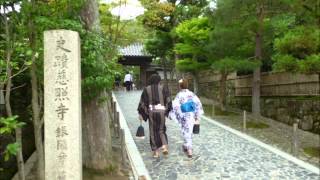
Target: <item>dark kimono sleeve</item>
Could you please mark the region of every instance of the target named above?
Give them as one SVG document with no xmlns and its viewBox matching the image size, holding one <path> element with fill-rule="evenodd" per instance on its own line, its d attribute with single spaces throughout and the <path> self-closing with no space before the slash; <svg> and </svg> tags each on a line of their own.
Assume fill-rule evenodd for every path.
<svg viewBox="0 0 320 180">
<path fill-rule="evenodd" d="M 164 86 L 163 89 L 164 103 L 166 107 L 165 116 L 169 117 L 168 116 L 169 113 L 172 109 L 172 103 L 171 96 L 168 86 Z"/>
<path fill-rule="evenodd" d="M 146 88 L 145 87 L 141 95 L 140 101 L 138 106 L 138 110 L 137 108 L 139 114 L 141 115 L 144 121 L 147 121 L 149 117 L 148 107 L 149 105 L 148 101 L 149 102 Z"/>
</svg>

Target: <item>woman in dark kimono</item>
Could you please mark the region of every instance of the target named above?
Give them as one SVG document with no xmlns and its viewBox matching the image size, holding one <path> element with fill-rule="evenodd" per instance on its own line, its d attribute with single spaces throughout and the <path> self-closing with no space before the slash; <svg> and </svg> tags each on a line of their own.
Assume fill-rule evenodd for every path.
<svg viewBox="0 0 320 180">
<path fill-rule="evenodd" d="M 166 128 L 165 123 L 166 117 L 171 109 L 171 105 L 170 94 L 168 88 L 160 85 L 161 77 L 157 74 L 153 74 L 149 80 L 149 86 L 145 87 L 142 93 L 138 108 L 138 112 L 140 116 L 145 121 L 149 120 L 149 132 L 150 142 L 151 148 L 153 152 L 153 157 L 158 158 L 159 156 L 159 151 L 162 149 L 163 154 L 166 155 L 168 154 L 168 141 L 166 133 Z"/>
</svg>

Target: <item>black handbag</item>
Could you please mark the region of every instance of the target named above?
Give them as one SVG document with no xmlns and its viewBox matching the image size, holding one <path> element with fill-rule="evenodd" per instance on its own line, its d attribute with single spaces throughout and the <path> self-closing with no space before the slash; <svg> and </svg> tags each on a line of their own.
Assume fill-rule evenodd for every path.
<svg viewBox="0 0 320 180">
<path fill-rule="evenodd" d="M 136 137 L 140 139 L 144 139 L 145 137 L 144 129 L 141 123 L 140 124 L 140 125 L 137 130 L 136 135 Z"/>
<path fill-rule="evenodd" d="M 199 134 L 200 130 L 200 124 L 194 124 L 193 129 L 193 134 Z"/>
</svg>

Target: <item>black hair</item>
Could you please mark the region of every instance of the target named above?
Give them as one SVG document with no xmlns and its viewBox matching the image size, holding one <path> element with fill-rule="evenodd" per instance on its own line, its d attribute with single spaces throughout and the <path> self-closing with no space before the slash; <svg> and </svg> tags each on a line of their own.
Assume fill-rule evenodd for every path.
<svg viewBox="0 0 320 180">
<path fill-rule="evenodd" d="M 148 82 L 149 85 L 155 85 L 160 83 L 161 79 L 161 77 L 157 74 L 152 74 L 149 79 Z"/>
</svg>

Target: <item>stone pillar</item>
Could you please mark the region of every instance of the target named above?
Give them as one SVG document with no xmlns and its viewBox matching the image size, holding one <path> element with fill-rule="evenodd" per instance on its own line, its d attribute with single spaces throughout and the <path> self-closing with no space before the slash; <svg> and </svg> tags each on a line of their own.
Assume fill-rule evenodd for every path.
<svg viewBox="0 0 320 180">
<path fill-rule="evenodd" d="M 45 147 L 45 180 L 82 180 L 82 171 L 81 126 L 81 98 L 80 43 L 79 36 L 77 32 L 66 30 L 53 30 L 44 32 L 44 101 Z"/>
</svg>

